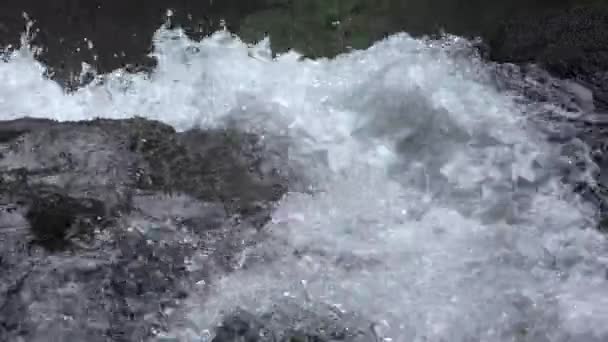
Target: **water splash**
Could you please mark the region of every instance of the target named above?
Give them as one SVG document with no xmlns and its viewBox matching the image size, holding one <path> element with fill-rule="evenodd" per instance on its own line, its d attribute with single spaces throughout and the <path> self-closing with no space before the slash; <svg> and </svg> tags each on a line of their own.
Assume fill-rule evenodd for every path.
<svg viewBox="0 0 608 342">
<path fill-rule="evenodd" d="M 470 53 L 470 42 L 450 35 L 440 41 L 414 39 L 406 34 L 396 34 L 363 51 L 354 51 L 332 59 L 306 60 L 294 51 L 271 59 L 267 40 L 250 46 L 223 30 L 198 43 L 188 39 L 183 32 L 162 27 L 155 33 L 153 53 L 159 64 L 151 74 L 127 74 L 120 70 L 99 77 L 70 95 L 41 75 L 43 69 L 26 47 L 12 53 L 0 67 L 0 115 L 5 119 L 23 116 L 49 117 L 59 120 L 78 120 L 98 117 L 121 118 L 139 115 L 168 122 L 179 129 L 239 125 L 242 129 L 286 137 L 291 141 L 290 161 L 311 179 L 315 190 L 311 193 L 291 192 L 282 202 L 266 229 L 269 238 L 242 256 L 242 270 L 230 275 L 219 274 L 200 300 L 191 300 L 187 312 L 195 334 L 187 340 L 201 337 L 228 312 L 237 306 L 254 311 L 266 311 L 287 298 L 309 308 L 338 307 L 376 322 L 386 322 L 385 333 L 396 341 L 541 341 L 602 340 L 608 337 L 606 302 L 608 251 L 602 236 L 593 229 L 593 210 L 559 180 L 561 146 L 547 143 L 545 134 L 529 124 L 532 117 L 543 114 L 547 107 L 519 98 L 496 84 L 496 66 L 484 63 Z M 186 334 L 183 328 L 175 328 L 174 335 Z"/>
</svg>

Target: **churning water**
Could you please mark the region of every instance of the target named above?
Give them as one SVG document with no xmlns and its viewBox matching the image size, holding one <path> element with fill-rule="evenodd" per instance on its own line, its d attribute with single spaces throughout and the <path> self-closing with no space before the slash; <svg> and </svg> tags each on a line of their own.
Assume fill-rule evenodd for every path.
<svg viewBox="0 0 608 342">
<path fill-rule="evenodd" d="M 336 315 L 354 314 L 376 323 L 381 337 L 402 341 L 608 341 L 608 247 L 603 236 L 595 230 L 594 209 L 559 180 L 570 163 L 562 145 L 547 142 L 542 115 L 559 109 L 520 98 L 497 84 L 513 83 L 509 75 L 475 57 L 468 41 L 451 36 L 440 40 L 415 39 L 406 34 L 396 34 L 363 51 L 353 51 L 333 59 L 305 60 L 293 51 L 272 59 L 267 40 L 250 47 L 223 30 L 199 42 L 190 41 L 181 31 L 162 28 L 155 34 L 154 51 L 159 66 L 149 75 L 117 72 L 102 76 L 68 96 L 56 83 L 41 77 L 44 67 L 35 61 L 29 48 L 13 52 L 0 67 L 0 115 L 2 119 L 30 116 L 69 120 L 140 116 L 161 120 L 180 129 L 221 126 L 236 122 L 240 127 L 272 137 L 286 137 L 290 142 L 290 160 L 306 180 L 306 192 L 300 184 L 281 201 L 266 228 L 268 238 L 242 255 L 242 270 L 220 275 L 207 285 L 206 299 L 191 300 L 186 311 L 190 327 L 176 326 L 172 335 L 184 341 L 198 341 L 225 313 L 237 307 L 265 311 L 287 302 L 312 310 L 333 307 Z"/>
</svg>

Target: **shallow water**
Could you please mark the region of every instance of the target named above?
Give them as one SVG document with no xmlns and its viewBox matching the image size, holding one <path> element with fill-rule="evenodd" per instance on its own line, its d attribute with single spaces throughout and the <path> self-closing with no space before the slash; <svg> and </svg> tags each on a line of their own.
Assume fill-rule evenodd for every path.
<svg viewBox="0 0 608 342">
<path fill-rule="evenodd" d="M 222 314 L 238 307 L 263 312 L 287 301 L 315 310 L 325 310 L 327 305 L 339 308 L 340 315 L 354 313 L 382 325 L 382 335 L 395 341 L 602 341 L 608 339 L 608 279 L 608 246 L 595 228 L 594 209 L 560 181 L 566 160 L 561 145 L 548 143 L 546 134 L 536 128 L 550 107 L 517 96 L 499 85 L 516 81 L 475 57 L 468 41 L 451 35 L 438 42 L 412 38 L 406 34 L 395 34 L 364 51 L 355 51 L 332 59 L 304 60 L 295 51 L 272 59 L 267 40 L 250 47 L 223 30 L 200 42 L 191 41 L 179 30 L 159 29 L 154 37 L 154 52 L 159 64 L 151 75 L 130 75 L 119 70 L 104 76 L 68 96 L 57 84 L 42 77 L 43 68 L 26 48 L 13 53 L 0 67 L 0 114 L 2 119 L 30 116 L 69 120 L 141 116 L 166 122 L 179 129 L 219 127 L 233 123 L 261 134 L 287 137 L 291 143 L 290 162 L 306 175 L 308 192 L 292 191 L 281 202 L 267 227 L 267 239 L 241 256 L 242 269 L 229 275 L 220 274 L 189 301 L 185 316 L 191 323 L 187 329 L 177 323 L 171 334 L 182 341 L 198 341 L 221 320 Z M 576 177 L 591 177 L 583 172 Z"/>
</svg>

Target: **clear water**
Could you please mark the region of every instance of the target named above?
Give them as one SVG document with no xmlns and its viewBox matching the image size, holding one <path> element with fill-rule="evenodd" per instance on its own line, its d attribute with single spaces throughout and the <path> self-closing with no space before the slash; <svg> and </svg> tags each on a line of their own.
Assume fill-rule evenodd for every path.
<svg viewBox="0 0 608 342">
<path fill-rule="evenodd" d="M 545 142 L 545 135 L 532 124 L 536 116 L 546 112 L 546 106 L 525 101 L 497 87 L 493 65 L 485 64 L 470 54 L 469 42 L 452 36 L 440 41 L 416 40 L 405 34 L 396 34 L 364 51 L 356 51 L 328 60 L 304 60 L 295 52 L 271 59 L 267 40 L 250 47 L 226 32 L 219 32 L 199 43 L 190 40 L 180 31 L 160 28 L 153 44 L 160 64 L 151 75 L 128 75 L 120 71 L 107 75 L 69 95 L 41 75 L 43 70 L 26 47 L 11 54 L 7 63 L 0 63 L 0 115 L 2 119 L 30 116 L 69 120 L 141 116 L 161 120 L 181 129 L 192 127 L 218 127 L 236 121 L 242 128 L 274 136 L 287 136 L 291 143 L 290 160 L 308 179 L 309 192 L 292 191 L 282 200 L 267 227 L 268 238 L 242 256 L 243 269 L 203 285 L 212 295 L 190 300 L 186 316 L 191 323 L 188 329 L 176 325 L 171 334 L 182 341 L 197 341 L 230 310 L 238 306 L 263 312 L 287 299 L 313 310 L 327 305 L 358 314 L 382 326 L 382 335 L 395 341 L 608 341 L 608 247 L 603 236 L 594 230 L 593 209 L 559 181 L 559 171 L 564 163 L 562 147 Z"/>
</svg>

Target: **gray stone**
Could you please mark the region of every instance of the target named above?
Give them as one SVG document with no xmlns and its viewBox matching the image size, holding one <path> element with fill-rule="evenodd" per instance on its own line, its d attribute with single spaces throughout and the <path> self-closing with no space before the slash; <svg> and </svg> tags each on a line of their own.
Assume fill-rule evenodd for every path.
<svg viewBox="0 0 608 342">
<path fill-rule="evenodd" d="M 269 152 L 259 137 L 238 131 L 191 131 L 180 133 L 161 123 L 138 118 L 127 120 L 99 120 L 63 123 L 28 118 L 0 123 L 0 230 L 0 340 L 40 341 L 45 340 L 140 341 L 168 328 L 167 309 L 179 307 L 197 281 L 208 279 L 210 274 L 233 271 L 235 265 L 232 259 L 245 247 L 242 242 L 255 243 L 257 232 L 269 218 L 272 206 L 287 190 L 287 150 Z M 269 153 L 282 156 L 273 160 L 272 167 L 259 168 Z M 189 259 L 196 259 L 197 265 L 191 265 Z"/>
</svg>

